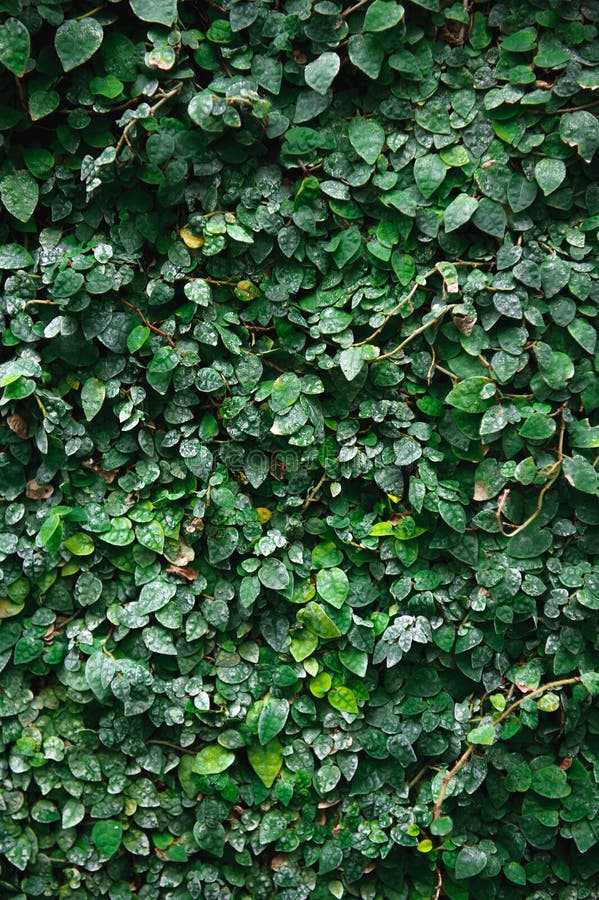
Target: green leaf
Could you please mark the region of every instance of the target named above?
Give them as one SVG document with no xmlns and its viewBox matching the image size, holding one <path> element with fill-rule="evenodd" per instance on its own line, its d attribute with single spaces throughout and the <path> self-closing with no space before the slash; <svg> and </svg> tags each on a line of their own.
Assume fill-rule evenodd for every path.
<svg viewBox="0 0 599 900">
<path fill-rule="evenodd" d="M 590 462 L 586 460 L 583 456 L 577 455 L 572 457 L 565 456 L 562 461 L 562 471 L 567 481 L 577 490 L 585 493 L 599 495 L 599 474 Z"/>
<path fill-rule="evenodd" d="M 532 29 L 522 29 L 502 39 L 501 45 L 503 50 L 511 52 L 528 52 L 532 50 L 536 47 L 537 37 L 536 31 Z"/>
<path fill-rule="evenodd" d="M 328 701 L 332 707 L 342 712 L 353 714 L 357 714 L 359 712 L 355 693 L 349 688 L 342 686 L 330 690 L 327 696 Z"/>
<path fill-rule="evenodd" d="M 37 183 L 30 173 L 24 170 L 3 178 L 0 184 L 0 196 L 7 211 L 21 222 L 27 222 L 31 217 L 36 209 L 39 197 L 39 188 Z"/>
<path fill-rule="evenodd" d="M 0 28 L 0 63 L 18 78 L 22 78 L 26 71 L 30 53 L 30 35 L 25 25 L 18 19 L 8 17 Z"/>
<path fill-rule="evenodd" d="M 85 815 L 85 807 L 81 802 L 73 798 L 70 798 L 66 800 L 62 809 L 62 828 L 66 829 L 74 827 L 82 821 Z"/>
<path fill-rule="evenodd" d="M 487 864 L 487 856 L 485 852 L 477 847 L 463 847 L 458 854 L 455 866 L 455 879 L 471 878 L 483 871 Z"/>
<path fill-rule="evenodd" d="M 151 335 L 151 330 L 146 325 L 136 325 L 130 332 L 127 338 L 127 347 L 130 353 L 134 353 L 143 346 Z"/>
<path fill-rule="evenodd" d="M 380 38 L 373 34 L 356 34 L 349 37 L 348 50 L 350 60 L 354 66 L 359 69 L 371 79 L 378 79 L 384 58 L 384 49 L 380 42 Z"/>
<path fill-rule="evenodd" d="M 570 113 L 564 113 L 559 119 L 559 130 L 562 141 L 570 146 L 576 147 L 577 151 L 585 162 L 590 163 L 599 145 L 599 121 L 596 116 L 584 110 Z"/>
<path fill-rule="evenodd" d="M 279 560 L 275 559 L 267 559 L 261 565 L 258 571 L 258 577 L 261 583 L 268 589 L 279 591 L 285 590 L 290 585 L 290 576 L 288 571 L 284 564 Z"/>
<path fill-rule="evenodd" d="M 283 761 L 283 748 L 279 741 L 275 738 L 270 743 L 265 746 L 258 744 L 251 745 L 247 750 L 248 760 L 253 770 L 258 776 L 266 788 L 270 788 L 274 782 L 281 769 Z"/>
<path fill-rule="evenodd" d="M 398 3 L 387 0 L 374 0 L 368 5 L 365 16 L 363 27 L 363 31 L 368 32 L 380 32 L 394 27 L 402 21 L 404 16 L 404 8 Z"/>
<path fill-rule="evenodd" d="M 333 52 L 326 52 L 305 66 L 304 75 L 307 85 L 318 93 L 323 95 L 327 92 L 340 69 L 340 60 L 338 55 Z"/>
<path fill-rule="evenodd" d="M 135 16 L 143 21 L 161 24 L 168 27 L 174 24 L 177 18 L 177 0 L 130 0 L 130 5 Z"/>
<path fill-rule="evenodd" d="M 316 585 L 317 591 L 321 598 L 326 602 L 337 608 L 341 607 L 347 598 L 349 591 L 349 581 L 345 573 L 342 569 L 335 567 L 319 571 L 316 577 Z"/>
<path fill-rule="evenodd" d="M 0 245 L 0 270 L 5 269 L 19 269 L 26 268 L 34 264 L 34 260 L 30 253 L 25 248 L 18 244 L 14 243 Z"/>
<path fill-rule="evenodd" d="M 555 799 L 566 797 L 571 793 L 571 788 L 567 780 L 567 776 L 565 771 L 555 765 L 547 765 L 533 771 L 531 788 L 534 792 L 546 798 Z"/>
<path fill-rule="evenodd" d="M 80 20 L 72 19 L 67 20 L 57 28 L 54 41 L 56 51 L 65 73 L 81 65 L 91 58 L 101 46 L 103 38 L 103 28 L 95 18 L 87 17 Z"/>
<path fill-rule="evenodd" d="M 333 620 L 325 611 L 322 605 L 310 600 L 306 606 L 297 613 L 297 619 L 300 622 L 317 636 L 325 639 L 329 639 L 339 637 L 341 633 Z"/>
<path fill-rule="evenodd" d="M 266 705 L 261 712 L 258 721 L 258 733 L 259 741 L 263 746 L 269 744 L 272 739 L 275 738 L 284 727 L 289 715 L 289 702 L 284 699 L 272 699 L 267 701 Z"/>
<path fill-rule="evenodd" d="M 219 745 L 220 744 L 212 744 L 201 749 L 196 755 L 192 770 L 199 775 L 214 775 L 223 772 L 231 766 L 235 760 L 235 754 Z"/>
<path fill-rule="evenodd" d="M 111 819 L 98 821 L 93 827 L 91 833 L 92 841 L 102 858 L 109 859 L 117 852 L 121 845 L 123 834 L 123 827 L 117 822 Z"/>
<path fill-rule="evenodd" d="M 538 161 L 535 166 L 535 179 L 545 195 L 546 196 L 555 191 L 562 183 L 566 176 L 566 168 L 563 160 L 546 158 Z"/>
<path fill-rule="evenodd" d="M 444 227 L 446 232 L 451 232 L 460 228 L 468 222 L 478 207 L 478 200 L 464 193 L 460 193 L 445 209 L 444 214 Z"/>
<path fill-rule="evenodd" d="M 473 215 L 473 222 L 478 229 L 498 239 L 503 239 L 506 226 L 506 215 L 502 206 L 498 203 L 484 196 L 480 201 L 478 207 Z"/>
<path fill-rule="evenodd" d="M 116 674 L 116 663 L 113 658 L 101 650 L 93 653 L 88 659 L 85 666 L 85 679 L 88 685 L 99 700 L 103 700 L 108 695 L 110 685 Z"/>
<path fill-rule="evenodd" d="M 414 175 L 417 186 L 425 199 L 429 199 L 436 190 L 443 182 L 449 169 L 437 154 L 430 154 L 417 158 L 414 164 Z"/>
<path fill-rule="evenodd" d="M 91 377 L 84 382 L 81 391 L 81 403 L 87 421 L 91 421 L 100 411 L 104 402 L 106 394 L 105 384 L 95 377 Z"/>
<path fill-rule="evenodd" d="M 379 156 L 385 143 L 385 131 L 381 124 L 374 118 L 365 118 L 358 116 L 351 119 L 348 128 L 349 140 L 357 154 L 369 165 L 373 165 Z"/>
<path fill-rule="evenodd" d="M 351 347 L 342 351 L 340 355 L 340 367 L 343 374 L 347 381 L 352 381 L 359 375 L 365 363 L 365 359 L 361 348 L 357 347 Z"/>
<path fill-rule="evenodd" d="M 471 376 L 458 383 L 445 398 L 446 403 L 460 410 L 470 413 L 483 413 L 494 403 L 495 386 L 491 380 L 483 376 Z"/>
<path fill-rule="evenodd" d="M 276 413 L 287 410 L 296 403 L 300 396 L 301 392 L 301 382 L 297 375 L 293 373 L 284 373 L 277 378 L 273 384 L 269 402 L 270 408 Z"/>
<path fill-rule="evenodd" d="M 599 672 L 586 672 L 581 674 L 580 678 L 582 683 L 593 696 L 599 695 Z"/>
</svg>

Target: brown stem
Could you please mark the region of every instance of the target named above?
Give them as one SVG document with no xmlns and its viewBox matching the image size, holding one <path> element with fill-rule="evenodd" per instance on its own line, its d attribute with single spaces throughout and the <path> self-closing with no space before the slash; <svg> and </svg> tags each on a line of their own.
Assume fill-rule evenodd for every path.
<svg viewBox="0 0 599 900">
<path fill-rule="evenodd" d="M 176 349 L 176 344 L 169 334 L 149 321 L 140 308 L 131 303 L 123 298 L 119 298 L 122 303 L 136 312 L 144 324 L 152 331 L 160 335 L 166 339 L 171 348 Z"/>
<path fill-rule="evenodd" d="M 498 725 L 505 721 L 511 714 L 518 707 L 524 702 L 555 688 L 578 683 L 582 680 L 578 676 L 551 681 L 526 694 L 506 708 L 497 719 L 494 724 Z M 458 759 L 454 765 L 443 778 L 441 789 L 433 810 L 433 820 L 438 820 L 449 784 L 460 770 L 468 761 L 476 749 L 475 745 L 468 744 L 467 748 Z"/>
<path fill-rule="evenodd" d="M 195 751 L 185 748 L 184 748 L 169 741 L 157 739 L 150 739 L 144 742 L 147 744 L 152 744 L 164 746 L 179 752 L 188 754 L 195 755 Z"/>
<path fill-rule="evenodd" d="M 379 335 L 384 328 L 390 318 L 394 316 L 405 304 L 410 302 L 417 290 L 425 285 L 427 279 L 436 272 L 436 269 L 431 269 L 422 276 L 424 283 L 416 282 L 407 295 L 388 313 L 384 313 L 384 323 L 365 339 L 353 345 L 355 347 L 359 347 L 371 343 L 372 340 Z"/>
<path fill-rule="evenodd" d="M 557 454 L 558 458 L 547 474 L 550 476 L 548 480 L 539 493 L 536 506 L 533 512 L 522 524 L 515 526 L 508 523 L 509 527 L 513 529 L 509 533 L 505 531 L 505 527 L 502 519 L 502 513 L 503 507 L 510 493 L 509 489 L 504 490 L 498 499 L 496 517 L 501 534 L 508 538 L 512 538 L 521 532 L 531 524 L 540 514 L 542 510 L 545 495 L 551 488 L 559 476 L 563 458 L 563 445 L 565 429 L 565 422 L 562 417 Z"/>
<path fill-rule="evenodd" d="M 344 10 L 341 14 L 342 18 L 346 18 L 348 17 L 359 9 L 366 4 L 370 0 L 360 0 L 352 6 Z"/>
<path fill-rule="evenodd" d="M 149 117 L 153 117 L 161 106 L 174 96 L 180 92 L 182 85 L 180 85 L 165 94 L 150 108 Z M 138 120 L 133 118 L 125 127 L 115 149 L 115 159 L 118 159 L 119 154 L 123 146 L 127 142 L 128 144 L 128 134 Z"/>
<path fill-rule="evenodd" d="M 414 339 L 440 320 L 444 314 L 459 304 L 451 304 L 446 306 L 431 320 L 417 328 L 413 332 L 391 351 L 369 361 L 375 363 L 392 357 L 399 353 L 408 344 Z"/>
<path fill-rule="evenodd" d="M 306 501 L 302 507 L 301 511 L 305 512 L 312 503 L 316 501 L 316 496 L 323 485 L 328 479 L 327 475 L 324 473 L 318 482 L 311 490 L 308 496 Z"/>
</svg>

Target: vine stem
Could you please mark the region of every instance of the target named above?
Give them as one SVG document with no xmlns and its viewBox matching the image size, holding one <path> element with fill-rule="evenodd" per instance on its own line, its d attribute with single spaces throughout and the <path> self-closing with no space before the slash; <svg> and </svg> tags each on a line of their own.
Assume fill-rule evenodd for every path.
<svg viewBox="0 0 599 900">
<path fill-rule="evenodd" d="M 328 479 L 327 475 L 324 473 L 318 482 L 311 490 L 301 510 L 304 513 L 312 503 L 316 501 L 316 496 L 323 485 Z"/>
<path fill-rule="evenodd" d="M 509 717 L 516 708 L 526 701 L 535 698 L 552 689 L 582 682 L 579 676 L 569 678 L 552 681 L 526 694 L 506 708 L 497 719 L 494 724 L 499 725 Z M 442 806 L 446 796 L 449 785 L 455 776 L 468 761 L 476 749 L 476 745 L 468 744 L 466 749 L 444 777 L 442 782 L 441 789 L 433 810 L 433 820 L 437 820 L 441 813 Z"/>
<path fill-rule="evenodd" d="M 171 742 L 166 740 L 156 739 L 150 739 L 145 742 L 147 744 L 152 744 L 164 746 L 179 752 L 188 754 L 196 756 L 195 751 L 182 747 Z"/>
<path fill-rule="evenodd" d="M 517 526 L 509 525 L 513 530 L 507 533 L 501 517 L 503 508 L 511 490 L 508 489 L 504 490 L 498 499 L 496 517 L 501 534 L 508 538 L 512 538 L 521 532 L 531 524 L 540 514 L 542 510 L 545 495 L 551 488 L 559 476 L 561 469 L 563 457 L 563 445 L 565 429 L 565 422 L 562 416 L 557 454 L 558 458 L 551 468 L 548 473 L 549 479 L 539 493 L 536 506 L 533 512 L 524 522 Z"/>
<path fill-rule="evenodd" d="M 405 304 L 410 302 L 412 298 L 418 289 L 425 286 L 427 279 L 438 270 L 432 269 L 420 277 L 424 280 L 416 282 L 410 290 L 406 297 L 402 298 L 390 312 L 384 314 L 384 321 L 373 333 L 363 340 L 353 345 L 355 347 L 359 347 L 368 344 L 379 335 L 386 325 L 389 319 L 393 317 Z"/>
<path fill-rule="evenodd" d="M 459 304 L 451 304 L 446 306 L 432 319 L 426 323 L 420 326 L 412 332 L 398 345 L 391 351 L 369 361 L 373 363 L 382 361 L 392 357 L 398 353 L 414 339 L 433 325 L 438 323 L 441 318 L 449 311 L 456 307 Z"/>
<path fill-rule="evenodd" d="M 149 321 L 140 308 L 121 297 L 119 298 L 120 302 L 135 311 L 141 319 L 144 324 L 152 331 L 160 335 L 166 339 L 171 348 L 176 349 L 176 343 L 169 334 Z"/>
<path fill-rule="evenodd" d="M 359 0 L 354 5 L 344 10 L 341 14 L 341 18 L 346 18 L 358 10 L 370 0 Z"/>
<path fill-rule="evenodd" d="M 164 94 L 150 109 L 148 118 L 153 117 L 158 110 L 163 105 L 171 98 L 179 93 L 181 89 L 181 84 L 179 86 Z M 128 136 L 129 132 L 137 122 L 137 119 L 132 119 L 125 127 L 117 144 L 115 150 L 115 160 L 117 160 L 120 152 L 127 141 L 128 144 Z"/>
</svg>

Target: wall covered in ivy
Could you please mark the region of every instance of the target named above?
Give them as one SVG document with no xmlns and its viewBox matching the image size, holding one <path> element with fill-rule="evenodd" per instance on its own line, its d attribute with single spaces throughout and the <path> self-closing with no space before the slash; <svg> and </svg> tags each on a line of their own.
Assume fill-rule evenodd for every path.
<svg viewBox="0 0 599 900">
<path fill-rule="evenodd" d="M 599 608 L 599 392 L 597 339 L 599 195 L 599 2 L 498 2 L 290 0 L 105 0 L 2 0 L 0 32 L 0 571 L 0 896 L 125 900 L 342 900 L 592 900 L 599 875 L 598 612 Z"/>
</svg>

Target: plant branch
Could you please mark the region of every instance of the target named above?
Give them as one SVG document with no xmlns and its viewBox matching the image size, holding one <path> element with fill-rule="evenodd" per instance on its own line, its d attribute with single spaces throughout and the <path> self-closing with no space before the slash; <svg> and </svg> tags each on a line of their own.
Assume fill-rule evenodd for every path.
<svg viewBox="0 0 599 900">
<path fill-rule="evenodd" d="M 505 709 L 496 720 L 494 724 L 498 725 L 505 721 L 523 702 L 527 701 L 555 688 L 581 682 L 580 676 L 575 676 L 550 682 L 524 695 Z M 470 744 L 443 778 L 441 789 L 433 810 L 433 820 L 437 820 L 441 813 L 442 806 L 446 796 L 449 784 L 474 753 L 477 745 Z"/>
<path fill-rule="evenodd" d="M 166 339 L 171 348 L 176 349 L 176 343 L 169 334 L 149 321 L 140 308 L 131 303 L 123 298 L 119 298 L 122 303 L 136 312 L 144 324 L 153 332 L 160 335 Z"/>
<path fill-rule="evenodd" d="M 381 333 L 387 323 L 405 304 L 410 302 L 417 290 L 425 285 L 428 278 L 438 270 L 432 268 L 422 276 L 423 282 L 416 282 L 410 290 L 406 297 L 402 298 L 390 312 L 384 314 L 384 321 L 373 333 L 363 340 L 353 345 L 355 347 L 359 347 L 368 344 Z"/>
<path fill-rule="evenodd" d="M 316 497 L 320 489 L 323 485 L 328 479 L 327 475 L 324 473 L 318 482 L 311 490 L 301 510 L 304 513 L 312 503 L 316 501 Z"/>
<path fill-rule="evenodd" d="M 150 109 L 148 118 L 152 118 L 155 114 L 167 101 L 180 92 L 182 85 L 181 85 L 164 94 Z M 126 125 L 116 146 L 115 151 L 115 159 L 116 161 L 125 143 L 128 143 L 128 135 L 130 131 L 134 126 L 138 120 L 134 118 Z"/>
<path fill-rule="evenodd" d="M 348 18 L 352 14 L 358 10 L 370 0 L 360 0 L 352 6 L 344 10 L 341 14 L 341 18 Z"/>
<path fill-rule="evenodd" d="M 379 362 L 392 357 L 398 353 L 414 339 L 440 320 L 444 314 L 459 304 L 451 304 L 446 306 L 433 318 L 426 323 L 420 326 L 412 332 L 398 345 L 391 351 L 369 361 L 373 363 Z"/>
<path fill-rule="evenodd" d="M 531 524 L 540 514 L 542 510 L 545 495 L 551 488 L 559 476 L 561 469 L 563 457 L 563 445 L 565 429 L 565 422 L 562 416 L 558 447 L 558 458 L 547 473 L 550 477 L 539 493 L 536 506 L 533 512 L 524 522 L 517 526 L 507 523 L 513 530 L 508 533 L 502 520 L 502 511 L 510 493 L 509 489 L 504 490 L 498 499 L 496 517 L 501 534 L 508 538 L 512 538 L 521 532 Z"/>
</svg>

